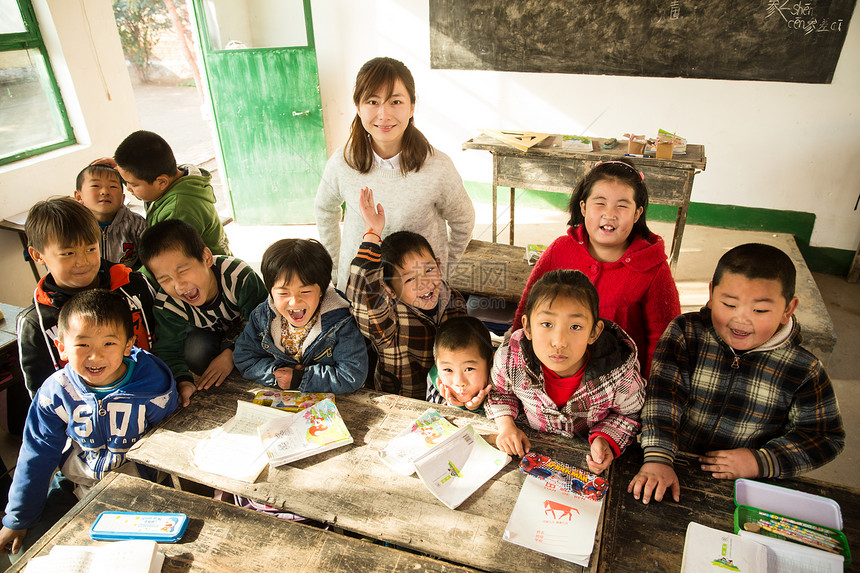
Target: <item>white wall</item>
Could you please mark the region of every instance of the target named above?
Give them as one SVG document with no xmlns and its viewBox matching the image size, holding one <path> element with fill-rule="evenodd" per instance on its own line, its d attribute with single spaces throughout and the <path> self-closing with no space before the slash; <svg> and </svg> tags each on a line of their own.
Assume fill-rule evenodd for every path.
<svg viewBox="0 0 860 573">
<path fill-rule="evenodd" d="M 28 209 L 35 202 L 54 195 L 72 194 L 77 173 L 93 159 L 112 155 L 115 148 L 126 135 L 139 128 L 139 120 L 116 29 L 110 0 L 33 0 L 43 38 L 48 46 L 49 56 L 72 122 L 78 144 L 44 155 L 0 167 L 0 217 L 7 217 Z M 28 306 L 35 282 L 29 267 L 22 258 L 22 249 L 17 234 L 3 230 L 0 234 L 0 267 L 2 274 L 0 285 L 0 298 L 3 302 L 20 306 Z"/>
<path fill-rule="evenodd" d="M 361 64 L 372 57 L 384 55 L 402 60 L 415 75 L 418 97 L 416 123 L 434 145 L 450 155 L 465 180 L 490 182 L 491 166 L 488 152 L 461 151 L 461 143 L 488 127 L 621 138 L 626 131 L 656 135 L 658 127 L 677 132 L 691 143 L 705 144 L 708 169 L 696 177 L 692 200 L 697 202 L 811 212 L 817 215 L 811 245 L 854 250 L 860 239 L 860 211 L 853 211 L 860 187 L 860 17 L 853 18 L 832 83 L 824 86 L 790 83 L 441 70 L 430 70 L 428 0 L 365 0 L 361 2 L 313 0 L 312 5 L 327 139 L 330 153 L 345 142 L 354 110 L 351 99 L 355 75 Z"/>
</svg>

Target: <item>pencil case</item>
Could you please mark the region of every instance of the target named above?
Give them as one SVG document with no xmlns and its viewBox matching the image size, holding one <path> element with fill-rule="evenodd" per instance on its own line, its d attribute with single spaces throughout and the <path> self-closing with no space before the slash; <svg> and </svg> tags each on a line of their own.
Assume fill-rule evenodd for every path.
<svg viewBox="0 0 860 573">
<path fill-rule="evenodd" d="M 90 537 L 94 540 L 112 540 L 145 539 L 163 543 L 172 543 L 181 539 L 188 525 L 189 520 L 186 514 L 180 513 L 164 513 L 121 511 L 103 511 L 96 519 L 90 529 Z"/>
<path fill-rule="evenodd" d="M 845 558 L 845 567 L 851 563 L 851 555 L 846 536 L 842 530 L 843 526 L 841 508 L 834 499 L 747 479 L 739 479 L 735 481 L 734 500 L 735 504 L 734 519 L 734 530 L 736 534 L 745 528 L 745 524 L 757 524 L 762 523 L 785 524 L 791 537 L 792 527 L 796 526 L 815 533 L 810 539 L 814 541 L 819 537 L 832 539 L 839 546 L 834 548 Z M 757 534 L 779 539 L 793 539 L 762 528 Z M 796 543 L 801 543 L 796 538 L 792 540 Z"/>
</svg>

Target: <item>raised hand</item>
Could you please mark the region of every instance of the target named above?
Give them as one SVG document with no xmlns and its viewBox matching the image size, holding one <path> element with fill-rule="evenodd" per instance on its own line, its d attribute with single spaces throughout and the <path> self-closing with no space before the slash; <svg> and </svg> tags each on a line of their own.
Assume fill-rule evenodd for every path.
<svg viewBox="0 0 860 573">
<path fill-rule="evenodd" d="M 373 193 L 371 189 L 366 187 L 361 190 L 359 205 L 362 218 L 364 220 L 366 231 L 374 233 L 381 238 L 385 223 L 385 217 L 384 210 L 381 204 L 374 204 Z"/>
</svg>

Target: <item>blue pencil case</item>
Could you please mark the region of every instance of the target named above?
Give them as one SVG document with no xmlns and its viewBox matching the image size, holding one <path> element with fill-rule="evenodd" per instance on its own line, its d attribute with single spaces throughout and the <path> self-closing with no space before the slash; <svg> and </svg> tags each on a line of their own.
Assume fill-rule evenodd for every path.
<svg viewBox="0 0 860 573">
<path fill-rule="evenodd" d="M 172 543 L 181 539 L 188 525 L 188 518 L 186 514 L 180 513 L 158 513 L 136 512 L 106 511 L 98 515 L 90 530 L 90 537 L 94 540 L 116 540 L 143 539 L 166 543 Z"/>
</svg>

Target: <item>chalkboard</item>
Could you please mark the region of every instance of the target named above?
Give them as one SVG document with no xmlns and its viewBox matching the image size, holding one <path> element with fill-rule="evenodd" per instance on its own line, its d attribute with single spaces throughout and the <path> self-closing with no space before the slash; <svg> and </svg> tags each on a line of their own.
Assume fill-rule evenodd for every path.
<svg viewBox="0 0 860 573">
<path fill-rule="evenodd" d="M 529 72 L 779 81 L 811 83 L 830 83 L 844 42 L 856 0 L 704 0 L 697 2 L 682 0 L 429 0 L 431 67 L 439 69 L 470 69 Z"/>
</svg>

